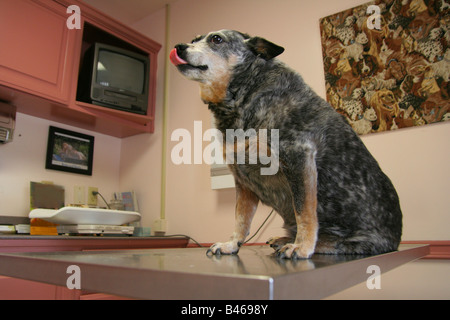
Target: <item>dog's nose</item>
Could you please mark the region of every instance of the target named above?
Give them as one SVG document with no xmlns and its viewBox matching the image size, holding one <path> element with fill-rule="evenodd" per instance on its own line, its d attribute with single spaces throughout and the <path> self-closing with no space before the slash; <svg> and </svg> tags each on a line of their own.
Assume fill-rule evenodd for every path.
<svg viewBox="0 0 450 320">
<path fill-rule="evenodd" d="M 185 51 L 188 47 L 186 44 L 177 44 L 176 46 L 175 44 L 175 48 L 177 49 L 178 54 L 180 54 Z"/>
</svg>

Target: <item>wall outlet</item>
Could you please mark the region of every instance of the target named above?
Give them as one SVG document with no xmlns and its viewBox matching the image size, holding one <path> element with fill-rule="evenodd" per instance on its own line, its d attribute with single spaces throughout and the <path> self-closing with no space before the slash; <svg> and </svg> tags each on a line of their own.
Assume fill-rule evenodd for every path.
<svg viewBox="0 0 450 320">
<path fill-rule="evenodd" d="M 96 187 L 88 187 L 88 203 L 86 203 L 90 206 L 97 206 L 98 204 L 98 202 L 97 195 L 94 195 L 93 192 L 98 192 L 98 188 Z"/>
<path fill-rule="evenodd" d="M 77 205 L 82 205 L 86 203 L 85 192 L 85 187 L 83 186 L 74 186 L 74 192 L 73 203 Z"/>
</svg>

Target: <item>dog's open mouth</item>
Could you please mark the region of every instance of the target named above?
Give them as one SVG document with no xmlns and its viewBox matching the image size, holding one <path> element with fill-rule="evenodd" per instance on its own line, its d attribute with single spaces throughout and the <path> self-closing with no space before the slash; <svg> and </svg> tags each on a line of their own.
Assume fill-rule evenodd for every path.
<svg viewBox="0 0 450 320">
<path fill-rule="evenodd" d="M 198 69 L 202 71 L 204 71 L 208 69 L 208 66 L 204 65 L 196 66 L 190 64 L 179 56 L 175 47 L 170 53 L 170 61 L 176 66 L 182 69 L 187 69 L 191 68 L 194 69 Z"/>
<path fill-rule="evenodd" d="M 388 105 L 385 103 L 383 103 L 383 107 L 391 111 L 395 110 L 394 109 L 392 106 Z"/>
</svg>

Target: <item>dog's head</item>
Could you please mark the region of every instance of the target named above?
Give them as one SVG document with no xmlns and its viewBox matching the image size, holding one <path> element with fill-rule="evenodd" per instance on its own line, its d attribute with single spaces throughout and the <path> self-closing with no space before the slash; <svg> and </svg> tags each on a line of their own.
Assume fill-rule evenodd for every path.
<svg viewBox="0 0 450 320">
<path fill-rule="evenodd" d="M 373 76 L 378 70 L 378 65 L 376 59 L 376 58 L 371 55 L 363 55 L 363 58 L 353 65 L 353 73 L 362 77 L 363 78 L 365 78 Z"/>
<path fill-rule="evenodd" d="M 170 54 L 170 60 L 184 76 L 191 80 L 200 81 L 202 99 L 208 103 L 216 103 L 223 100 L 233 71 L 235 67 L 243 63 L 249 63 L 250 59 L 254 59 L 261 58 L 267 61 L 272 59 L 283 52 L 284 48 L 274 44 L 260 37 L 251 37 L 246 34 L 231 30 L 220 30 L 206 35 L 198 36 L 190 43 L 177 44 Z"/>
<path fill-rule="evenodd" d="M 395 96 L 391 90 L 385 89 L 380 89 L 372 96 L 371 101 L 371 105 L 375 107 L 375 109 L 385 114 L 390 114 L 394 116 L 398 116 L 399 111 L 399 107 Z"/>
</svg>

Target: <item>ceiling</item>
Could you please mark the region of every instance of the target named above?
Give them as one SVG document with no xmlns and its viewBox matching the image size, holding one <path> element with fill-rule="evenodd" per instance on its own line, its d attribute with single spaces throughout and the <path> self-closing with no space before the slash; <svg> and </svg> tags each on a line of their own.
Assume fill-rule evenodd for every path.
<svg viewBox="0 0 450 320">
<path fill-rule="evenodd" d="M 130 24 L 134 23 L 151 14 L 163 8 L 167 4 L 173 2 L 177 0 L 83 0 L 85 2 L 101 11 L 106 14 L 126 24 Z"/>
</svg>

